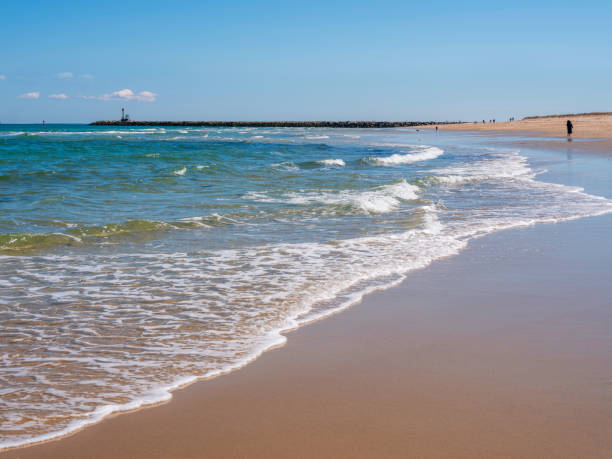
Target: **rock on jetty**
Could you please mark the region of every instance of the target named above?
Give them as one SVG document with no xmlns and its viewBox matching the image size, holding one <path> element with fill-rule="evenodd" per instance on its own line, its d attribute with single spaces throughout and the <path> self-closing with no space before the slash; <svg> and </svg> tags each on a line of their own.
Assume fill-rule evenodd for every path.
<svg viewBox="0 0 612 459">
<path fill-rule="evenodd" d="M 383 128 L 406 127 L 413 127 L 422 125 L 447 124 L 453 124 L 457 122 L 435 122 L 431 121 L 427 122 L 407 121 L 132 121 L 111 121 L 97 121 L 89 124 L 99 126 L 183 126 L 206 127 L 298 127 L 321 128 Z"/>
</svg>

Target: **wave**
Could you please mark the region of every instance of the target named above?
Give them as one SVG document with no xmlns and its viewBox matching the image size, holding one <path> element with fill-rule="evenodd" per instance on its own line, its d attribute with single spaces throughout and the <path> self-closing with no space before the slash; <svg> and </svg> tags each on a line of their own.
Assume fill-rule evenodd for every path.
<svg viewBox="0 0 612 459">
<path fill-rule="evenodd" d="M 327 166 L 344 166 L 347 164 L 341 159 L 323 159 L 325 160 L 321 160 L 315 161 L 318 163 Z"/>
<path fill-rule="evenodd" d="M 185 219 L 171 223 L 147 220 L 130 220 L 122 223 L 76 228 L 70 228 L 63 232 L 43 233 L 16 233 L 0 234 L 0 254 L 28 254 L 32 252 L 55 247 L 62 247 L 94 243 L 106 238 L 133 236 L 151 237 L 153 233 L 177 229 L 200 228 L 212 225 L 206 223 L 204 218 L 191 220 Z M 65 222 L 64 226 L 74 226 Z M 213 222 L 217 217 L 211 217 Z"/>
<path fill-rule="evenodd" d="M 230 224 L 238 224 L 239 221 L 226 215 L 222 215 L 215 213 L 209 215 L 192 217 L 186 217 L 180 220 L 179 227 L 182 222 L 189 224 L 196 223 L 197 225 L 202 226 L 210 227 L 211 226 L 224 226 Z"/>
<path fill-rule="evenodd" d="M 72 235 L 61 233 L 44 233 L 38 234 L 24 233 L 0 234 L 0 254 L 5 253 L 18 253 L 58 246 L 66 246 L 83 243 L 81 239 Z"/>
<path fill-rule="evenodd" d="M 315 205 L 348 206 L 358 213 L 367 214 L 381 214 L 390 212 L 398 208 L 402 201 L 411 201 L 419 199 L 419 187 L 408 183 L 405 178 L 391 183 L 363 191 L 352 190 L 324 191 L 308 191 L 299 193 L 295 192 L 283 193 L 277 196 L 272 195 L 266 192 L 247 192 L 242 198 L 249 200 L 271 203 L 280 203 L 298 205 Z"/>
<path fill-rule="evenodd" d="M 136 129 L 114 130 L 103 130 L 71 131 L 52 130 L 46 131 L 31 131 L 9 132 L 10 135 L 41 136 L 57 137 L 64 136 L 103 136 L 126 135 L 163 134 L 167 132 L 166 129 L 160 128 L 152 128 L 150 129 Z M 1 136 L 6 134 L 0 133 Z"/>
<path fill-rule="evenodd" d="M 318 160 L 304 161 L 297 164 L 290 161 L 274 164 L 271 165 L 276 168 L 288 170 L 311 169 L 319 169 L 322 167 L 342 167 L 346 166 L 345 160 L 338 158 L 331 158 L 329 159 Z"/>
<path fill-rule="evenodd" d="M 7 137 L 22 136 L 26 134 L 26 132 L 24 131 L 9 131 L 5 132 L 0 132 L 0 137 Z"/>
<path fill-rule="evenodd" d="M 379 157 L 371 156 L 363 159 L 364 161 L 386 166 L 390 165 L 407 164 L 423 161 L 434 159 L 440 156 L 445 152 L 441 149 L 436 147 L 421 147 L 418 151 L 402 154 L 397 153 L 386 157 Z"/>
<path fill-rule="evenodd" d="M 286 161 L 284 162 L 271 164 L 271 167 L 278 170 L 287 171 L 298 171 L 300 168 L 294 163 L 290 161 Z"/>
<path fill-rule="evenodd" d="M 437 169 L 432 169 L 429 171 L 437 174 L 434 179 L 438 182 L 453 185 L 459 185 L 467 182 L 493 180 L 516 179 L 532 179 L 537 175 L 546 171 L 537 171 L 532 170 L 527 163 L 527 159 L 514 150 L 500 155 L 488 156 L 468 162 Z"/>
</svg>

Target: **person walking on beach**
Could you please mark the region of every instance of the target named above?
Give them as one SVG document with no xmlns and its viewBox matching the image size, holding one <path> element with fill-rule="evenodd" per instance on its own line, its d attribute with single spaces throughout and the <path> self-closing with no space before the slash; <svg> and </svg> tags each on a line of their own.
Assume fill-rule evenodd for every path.
<svg viewBox="0 0 612 459">
<path fill-rule="evenodd" d="M 566 124 L 567 130 L 567 134 L 568 138 L 570 138 L 572 134 L 573 130 L 573 125 L 571 121 L 572 120 L 567 120 Z"/>
</svg>

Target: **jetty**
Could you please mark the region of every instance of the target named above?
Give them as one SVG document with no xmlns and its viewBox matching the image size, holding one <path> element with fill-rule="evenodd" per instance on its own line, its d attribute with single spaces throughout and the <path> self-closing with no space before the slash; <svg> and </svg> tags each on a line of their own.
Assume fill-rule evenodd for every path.
<svg viewBox="0 0 612 459">
<path fill-rule="evenodd" d="M 215 127 L 267 127 L 271 128 L 280 127 L 291 127 L 295 128 L 299 127 L 314 128 L 384 128 L 413 127 L 427 125 L 436 125 L 455 124 L 460 122 L 408 121 L 149 121 L 121 120 L 104 120 L 90 123 L 90 125 L 97 126 L 150 126 Z"/>
</svg>

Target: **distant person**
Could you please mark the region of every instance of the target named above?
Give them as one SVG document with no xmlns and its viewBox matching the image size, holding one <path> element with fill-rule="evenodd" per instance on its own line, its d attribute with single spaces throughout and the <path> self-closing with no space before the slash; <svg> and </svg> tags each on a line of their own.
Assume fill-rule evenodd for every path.
<svg viewBox="0 0 612 459">
<path fill-rule="evenodd" d="M 435 126 L 435 130 L 438 131 L 438 126 Z"/>
<path fill-rule="evenodd" d="M 573 125 L 571 121 L 569 120 L 567 120 L 566 125 L 567 130 L 567 134 L 568 138 L 570 138 L 572 134 L 573 130 Z"/>
</svg>

